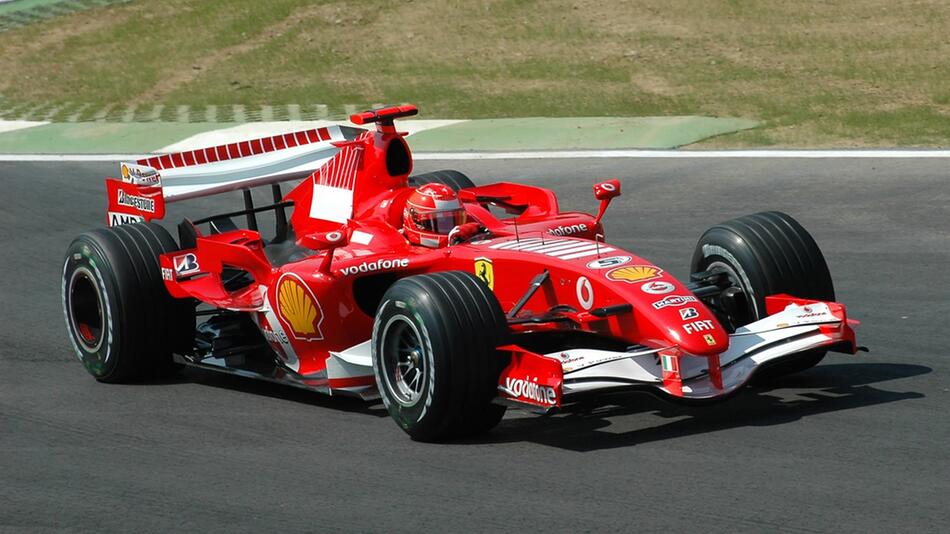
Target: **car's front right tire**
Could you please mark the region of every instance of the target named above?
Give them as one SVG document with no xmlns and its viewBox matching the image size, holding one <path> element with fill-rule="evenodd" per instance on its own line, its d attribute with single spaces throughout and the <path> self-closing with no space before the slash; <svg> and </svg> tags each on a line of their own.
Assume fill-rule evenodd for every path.
<svg viewBox="0 0 950 534">
<path fill-rule="evenodd" d="M 733 286 L 741 290 L 742 300 L 739 306 L 731 306 L 742 311 L 736 315 L 728 317 L 727 323 L 736 328 L 767 317 L 765 297 L 782 293 L 801 298 L 823 301 L 835 301 L 835 293 L 830 273 L 823 255 L 814 239 L 802 225 L 785 213 L 770 211 L 744 216 L 715 225 L 704 233 L 697 243 L 691 263 L 691 272 L 695 273 L 707 271 L 725 273 Z M 778 361 L 762 369 L 757 375 L 758 381 L 794 373 L 817 365 L 827 352 L 823 349 L 815 349 L 801 353 L 792 359 Z M 706 302 L 716 309 L 728 308 L 716 302 Z"/>
</svg>

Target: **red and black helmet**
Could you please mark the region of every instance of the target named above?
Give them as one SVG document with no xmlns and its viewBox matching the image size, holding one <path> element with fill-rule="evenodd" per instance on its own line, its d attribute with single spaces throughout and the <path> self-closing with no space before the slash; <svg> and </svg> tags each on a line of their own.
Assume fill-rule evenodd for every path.
<svg viewBox="0 0 950 534">
<path fill-rule="evenodd" d="M 437 183 L 423 184 L 409 196 L 403 214 L 403 226 L 407 239 L 412 243 L 435 248 L 446 246 L 448 242 L 448 234 L 457 226 L 466 222 L 466 214 L 455 191 L 447 185 Z"/>
</svg>

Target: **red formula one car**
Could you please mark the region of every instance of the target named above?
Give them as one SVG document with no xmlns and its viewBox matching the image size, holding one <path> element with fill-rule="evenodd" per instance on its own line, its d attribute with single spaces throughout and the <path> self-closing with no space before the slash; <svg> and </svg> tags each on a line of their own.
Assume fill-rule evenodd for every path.
<svg viewBox="0 0 950 534">
<path fill-rule="evenodd" d="M 692 259 L 690 280 L 681 282 L 647 260 L 604 241 L 601 219 L 621 184 L 609 179 L 592 188 L 601 203 L 598 215 L 561 212 L 552 190 L 507 182 L 476 186 L 460 172 L 441 171 L 413 176 L 410 151 L 393 119 L 417 113 L 411 105 L 354 114 L 353 124 L 375 124 L 375 131 L 336 126 L 122 163 L 120 179 L 107 179 L 109 227 L 81 234 L 68 248 L 63 271 L 62 298 L 71 341 L 85 368 L 101 382 L 118 382 L 151 378 L 187 364 L 329 393 L 381 399 L 396 422 L 414 439 L 435 440 L 487 431 L 498 423 L 508 405 L 544 413 L 571 405 L 583 397 L 638 388 L 676 399 L 708 400 L 726 397 L 758 373 L 783 374 L 814 366 L 829 350 L 853 353 L 858 349 L 844 306 L 836 302 L 828 268 L 813 238 L 792 217 L 776 212 L 759 213 L 715 225 L 701 236 Z M 177 241 L 153 220 L 164 217 L 166 203 L 242 189 L 245 209 L 179 223 Z M 270 186 L 273 200 L 257 207 L 250 189 Z M 274 235 L 266 239 L 257 229 L 263 218 L 275 225 Z M 279 183 L 303 179 L 284 197 Z"/>
</svg>

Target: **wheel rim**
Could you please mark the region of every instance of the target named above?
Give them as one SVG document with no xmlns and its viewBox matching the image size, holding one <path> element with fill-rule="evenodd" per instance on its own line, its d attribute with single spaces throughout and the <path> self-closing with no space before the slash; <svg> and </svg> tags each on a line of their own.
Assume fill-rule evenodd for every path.
<svg viewBox="0 0 950 534">
<path fill-rule="evenodd" d="M 102 298 L 99 288 L 95 282 L 92 274 L 87 268 L 80 268 L 75 271 L 70 279 L 68 291 L 69 299 L 69 316 L 72 328 L 76 338 L 84 349 L 89 352 L 96 352 L 101 346 L 103 341 L 104 311 Z"/>
<path fill-rule="evenodd" d="M 394 400 L 403 405 L 408 406 L 416 404 L 421 397 L 428 377 L 428 368 L 421 336 L 415 325 L 404 316 L 397 316 L 390 319 L 383 331 L 383 340 L 382 361 L 386 387 Z"/>
<path fill-rule="evenodd" d="M 754 301 L 755 295 L 732 265 L 721 261 L 714 260 L 707 265 L 706 270 L 713 272 L 725 272 L 729 281 L 732 286 L 739 288 L 742 292 L 749 315 L 746 317 L 735 317 L 729 316 L 730 321 L 736 326 L 740 326 L 754 321 L 757 307 Z M 719 308 L 723 309 L 722 305 L 717 303 Z"/>
</svg>

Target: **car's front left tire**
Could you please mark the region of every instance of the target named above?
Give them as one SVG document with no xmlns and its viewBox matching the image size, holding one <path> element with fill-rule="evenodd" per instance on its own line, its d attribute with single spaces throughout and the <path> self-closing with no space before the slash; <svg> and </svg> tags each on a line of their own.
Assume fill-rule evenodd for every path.
<svg viewBox="0 0 950 534">
<path fill-rule="evenodd" d="M 434 441 L 477 434 L 490 430 L 501 420 L 506 408 L 491 402 L 497 395 L 497 382 L 504 363 L 496 348 L 503 343 L 507 332 L 505 317 L 495 296 L 485 284 L 467 272 L 451 271 L 409 277 L 398 281 L 386 291 L 377 312 L 372 333 L 373 364 L 380 395 L 392 418 L 413 440 Z"/>
</svg>

